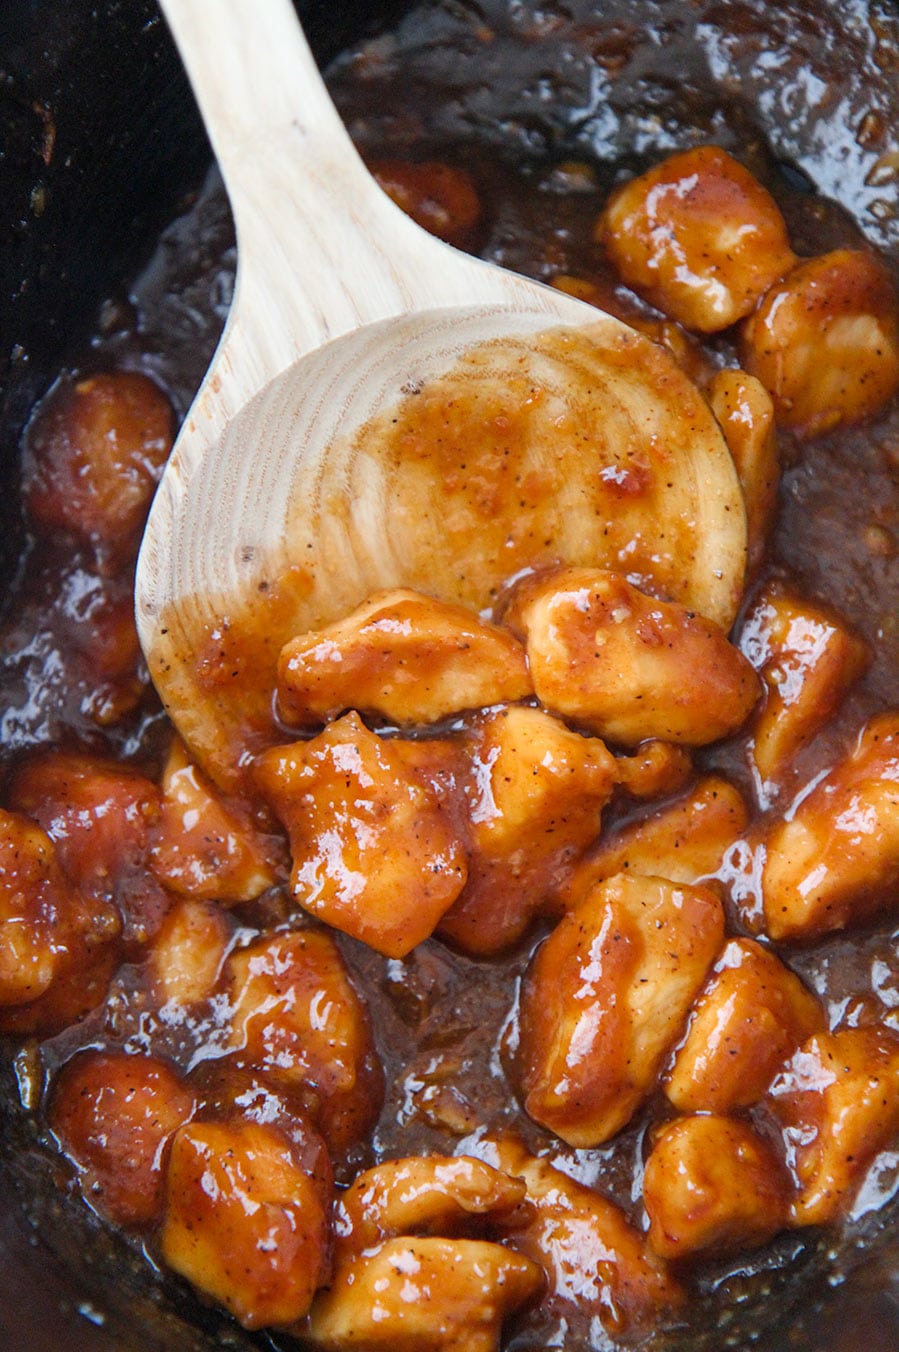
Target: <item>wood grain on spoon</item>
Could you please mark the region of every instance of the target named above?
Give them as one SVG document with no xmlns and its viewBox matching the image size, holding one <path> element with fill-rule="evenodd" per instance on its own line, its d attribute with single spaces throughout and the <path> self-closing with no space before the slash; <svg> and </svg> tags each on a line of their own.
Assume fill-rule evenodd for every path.
<svg viewBox="0 0 899 1352">
<path fill-rule="evenodd" d="M 614 318 L 569 297 L 461 254 L 423 233 L 381 193 L 362 165 L 331 106 L 287 0 L 250 8 L 238 0 L 217 0 L 214 26 L 204 0 L 165 0 L 163 8 L 182 51 L 228 186 L 236 221 L 239 263 L 234 306 L 219 350 L 182 430 L 153 507 L 137 569 L 137 624 L 150 669 L 168 712 L 196 756 L 220 783 L 235 787 L 258 748 L 278 739 L 271 703 L 278 652 L 290 636 L 336 619 L 378 588 L 404 584 L 481 610 L 490 607 L 509 576 L 549 564 L 591 564 L 618 569 L 649 591 L 683 601 L 728 628 L 736 610 L 745 564 L 745 514 L 733 464 L 707 403 L 665 351 Z"/>
</svg>

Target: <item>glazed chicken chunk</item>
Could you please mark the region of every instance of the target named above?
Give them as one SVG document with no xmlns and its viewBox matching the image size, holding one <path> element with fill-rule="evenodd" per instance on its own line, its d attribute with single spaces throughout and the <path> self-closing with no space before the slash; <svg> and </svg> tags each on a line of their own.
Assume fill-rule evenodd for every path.
<svg viewBox="0 0 899 1352">
<path fill-rule="evenodd" d="M 240 1063 L 254 1067 L 279 1082 L 303 1089 L 310 1112 L 335 1152 L 343 1151 L 371 1125 L 380 1107 L 381 1077 L 374 1054 L 367 1011 L 351 980 L 332 936 L 317 930 L 302 930 L 265 936 L 232 954 L 224 971 L 231 1011 L 229 1053 Z"/>
<path fill-rule="evenodd" d="M 83 1051 L 65 1064 L 55 1080 L 49 1112 L 50 1125 L 61 1146 L 77 1168 L 83 1195 L 97 1211 L 118 1223 L 144 1228 L 161 1217 L 169 1143 L 175 1131 L 192 1117 L 196 1106 L 193 1093 L 172 1065 L 156 1056 L 110 1051 Z"/>
<path fill-rule="evenodd" d="M 747 519 L 747 552 L 750 571 L 761 562 L 776 506 L 780 467 L 772 398 L 759 380 L 738 368 L 718 371 L 711 382 L 708 393 L 709 403 L 721 427 L 740 479 Z"/>
<path fill-rule="evenodd" d="M 378 592 L 350 615 L 322 630 L 295 638 L 282 649 L 278 670 L 278 701 L 282 718 L 292 726 L 316 726 L 351 708 L 376 715 L 400 727 L 435 723 L 464 710 L 525 698 L 533 692 L 523 649 L 510 632 L 486 622 L 467 609 L 408 590 Z"/>
<path fill-rule="evenodd" d="M 649 1220 L 648 1243 L 662 1256 L 673 1259 L 697 1253 L 723 1253 L 762 1245 L 787 1224 L 790 1186 L 786 1171 L 774 1151 L 747 1123 L 727 1116 L 705 1114 L 680 1118 L 663 1128 L 655 1140 L 645 1168 L 643 1194 Z"/>
<path fill-rule="evenodd" d="M 174 440 L 174 415 L 168 399 L 150 378 L 138 372 L 115 371 L 95 374 L 61 387 L 28 437 L 24 466 L 26 502 L 34 518 L 47 528 L 69 530 L 114 556 L 133 552 L 139 530 Z"/>
<path fill-rule="evenodd" d="M 57 858 L 67 878 L 85 895 L 114 903 L 122 916 L 123 938 L 143 943 L 151 936 L 170 902 L 165 890 L 147 875 L 147 864 L 162 808 L 158 785 L 134 769 L 108 758 L 77 752 L 48 752 L 32 757 L 19 766 L 9 786 L 9 804 L 34 819 L 46 831 L 55 846 Z"/>
<path fill-rule="evenodd" d="M 600 1145 L 623 1127 L 656 1083 L 662 1060 L 682 1029 L 688 1011 L 723 943 L 724 919 L 720 900 L 710 889 L 621 874 L 601 884 L 559 924 L 533 957 L 522 992 L 517 1068 L 526 1110 L 535 1120 L 575 1147 Z"/>
<path fill-rule="evenodd" d="M 247 1329 L 291 1324 L 307 1313 L 316 1289 L 327 1277 L 330 1269 L 330 1222 L 320 1180 L 306 1173 L 296 1147 L 277 1126 L 236 1120 L 229 1122 L 194 1122 L 179 1129 L 173 1140 L 167 1175 L 165 1214 L 160 1236 L 161 1251 L 168 1265 L 227 1308 Z"/>
<path fill-rule="evenodd" d="M 307 1322 L 297 1331 L 314 1346 L 329 1352 L 455 1352 L 497 1352 L 503 1322 L 514 1310 L 538 1293 L 545 1279 L 541 1268 L 528 1258 L 495 1242 L 427 1236 L 393 1238 L 340 1264 L 327 1290 L 318 1295 Z"/>
<path fill-rule="evenodd" d="M 434 1234 L 446 1237 L 465 1232 L 465 1227 L 483 1217 L 505 1222 L 523 1203 L 526 1191 L 524 1182 L 477 1158 L 464 1156 L 427 1156 L 387 1161 L 360 1174 L 339 1198 L 337 1228 L 339 1252 L 362 1251 L 389 1237 Z"/>
<path fill-rule="evenodd" d="M 245 809 L 227 804 L 209 780 L 191 760 L 181 740 L 175 738 L 162 777 L 162 812 L 151 858 L 154 873 L 173 892 L 232 905 L 254 899 L 279 879 L 274 847 L 256 831 Z"/>
<path fill-rule="evenodd" d="M 60 866 L 54 844 L 41 828 L 24 816 L 0 810 L 0 1031 L 51 1033 L 80 1017 L 104 999 L 115 958 L 113 946 L 120 933 L 120 921 L 114 908 L 98 897 L 89 903 L 67 879 Z"/>
<path fill-rule="evenodd" d="M 537 696 L 546 708 L 576 721 L 609 740 L 629 747 L 649 738 L 702 746 L 735 731 L 747 717 L 760 693 L 758 679 L 748 663 L 717 626 L 678 603 L 657 600 L 640 591 L 619 574 L 601 570 L 573 568 L 539 575 L 522 583 L 513 594 L 506 620 L 525 635 L 528 657 Z"/>
<path fill-rule="evenodd" d="M 795 262 L 782 214 L 769 193 L 738 161 L 717 146 L 705 146 L 675 155 L 615 191 L 598 222 L 596 233 L 622 279 L 665 313 L 692 329 L 708 334 L 726 328 L 752 311 L 759 299 Z"/>
<path fill-rule="evenodd" d="M 291 890 L 295 900 L 313 915 L 391 957 L 402 957 L 430 934 L 463 887 L 468 872 L 463 844 L 441 807 L 433 789 L 409 767 L 393 743 L 369 731 L 355 713 L 349 713 L 311 741 L 271 749 L 258 758 L 256 772 L 258 784 L 289 831 L 292 855 Z"/>
<path fill-rule="evenodd" d="M 890 1030 L 876 1025 L 815 1034 L 798 1049 L 771 1087 L 769 1102 L 783 1128 L 789 1165 L 800 1190 L 791 1207 L 794 1225 L 826 1224 L 847 1212 L 875 1156 L 891 1144 L 899 1126 L 899 1038 Z"/>
<path fill-rule="evenodd" d="M 762 382 L 773 398 L 778 422 L 807 438 L 877 415 L 899 389 L 899 303 L 889 273 L 878 259 L 860 250 L 840 249 L 800 264 L 768 292 L 757 311 L 746 321 L 741 334 L 742 365 Z"/>
<path fill-rule="evenodd" d="M 663 1261 L 648 1248 L 645 1238 L 619 1207 L 594 1189 L 574 1180 L 547 1160 L 530 1154 L 515 1137 L 486 1137 L 479 1143 L 478 1150 L 500 1168 L 524 1181 L 528 1206 L 502 1225 L 519 1249 L 541 1264 L 549 1277 L 549 1290 L 543 1305 L 564 1318 L 585 1310 L 597 1316 L 608 1334 L 629 1338 L 652 1327 L 663 1314 L 678 1307 L 685 1295 Z"/>
<path fill-rule="evenodd" d="M 824 1012 L 818 1001 L 793 972 L 772 953 L 753 940 L 740 938 L 729 940 L 691 1014 L 687 1034 L 679 1047 L 665 1086 L 668 1097 L 680 1111 L 724 1113 L 750 1105 L 762 1098 L 775 1074 L 800 1043 L 826 1026 Z"/>
<path fill-rule="evenodd" d="M 832 716 L 846 692 L 862 674 L 870 661 L 866 644 L 844 621 L 823 605 L 800 598 L 782 586 L 769 586 L 757 599 L 742 626 L 739 638 L 740 648 L 760 674 L 765 687 L 765 698 L 753 725 L 752 756 L 763 782 L 780 779 L 796 754 Z"/>
<path fill-rule="evenodd" d="M 465 744 L 469 767 L 466 797 L 469 857 L 467 886 L 439 924 L 439 933 L 472 954 L 484 955 L 500 951 L 521 936 L 536 913 L 548 907 L 575 859 L 598 834 L 601 811 L 611 795 L 616 779 L 616 762 L 600 739 L 580 736 L 540 709 L 515 706 L 486 714 L 474 724 Z"/>
<path fill-rule="evenodd" d="M 179 898 L 171 907 L 149 949 L 148 963 L 152 992 L 161 1005 L 187 1006 L 208 998 L 213 992 L 233 935 L 233 927 L 222 908 L 215 902 Z"/>
<path fill-rule="evenodd" d="M 358 1175 L 339 1200 L 336 1216 L 335 1274 L 327 1292 L 321 1294 L 301 1332 L 326 1349 L 406 1346 L 413 1352 L 422 1349 L 496 1349 L 503 1317 L 542 1285 L 542 1271 L 534 1262 L 498 1244 L 465 1236 L 493 1230 L 517 1211 L 525 1195 L 525 1183 L 473 1157 L 428 1156 L 388 1161 Z"/>
<path fill-rule="evenodd" d="M 626 823 L 603 837 L 575 868 L 561 895 L 567 909 L 575 908 L 597 884 L 619 873 L 644 876 L 662 876 L 673 882 L 695 883 L 715 875 L 727 853 L 740 838 L 749 821 L 747 807 L 738 789 L 721 776 L 707 775 L 698 780 L 690 790 L 668 803 Z"/>
<path fill-rule="evenodd" d="M 379 158 L 369 163 L 368 167 L 380 187 L 404 212 L 430 233 L 459 248 L 470 247 L 481 219 L 482 209 L 475 181 L 465 170 L 438 160 L 412 161 Z"/>
<path fill-rule="evenodd" d="M 842 929 L 896 903 L 896 883 L 899 878 L 899 715 L 888 713 L 873 719 L 861 732 L 853 749 L 801 800 L 792 815 L 776 824 L 766 838 L 762 885 L 764 920 L 768 934 L 775 939 L 802 939 Z"/>
</svg>

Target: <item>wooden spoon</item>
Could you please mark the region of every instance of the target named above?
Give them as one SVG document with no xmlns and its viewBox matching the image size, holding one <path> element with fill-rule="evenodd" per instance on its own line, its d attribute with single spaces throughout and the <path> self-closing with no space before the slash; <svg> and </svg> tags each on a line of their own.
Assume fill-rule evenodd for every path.
<svg viewBox="0 0 899 1352">
<path fill-rule="evenodd" d="M 361 163 L 328 97 L 289 0 L 163 0 L 162 7 L 185 62 L 228 190 L 236 225 L 239 261 L 234 301 L 220 346 L 180 434 L 154 503 L 138 563 L 135 597 L 140 640 L 165 707 L 195 756 L 222 785 L 236 788 L 258 747 L 284 736 L 272 714 L 277 653 L 288 638 L 339 617 L 380 586 L 408 585 L 482 609 L 491 605 L 506 579 L 524 569 L 559 563 L 617 567 L 652 591 L 684 601 L 728 627 L 736 611 L 745 563 L 745 519 L 737 477 L 718 427 L 705 402 L 666 352 L 613 317 L 553 290 L 457 252 L 423 232 L 382 193 Z"/>
</svg>

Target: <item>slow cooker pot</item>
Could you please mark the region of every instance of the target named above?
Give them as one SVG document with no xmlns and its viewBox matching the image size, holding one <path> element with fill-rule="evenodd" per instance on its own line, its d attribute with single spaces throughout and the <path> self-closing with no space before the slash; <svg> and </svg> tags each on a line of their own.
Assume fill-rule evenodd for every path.
<svg viewBox="0 0 899 1352">
<path fill-rule="evenodd" d="M 0 451 L 4 476 L 14 474 L 21 432 L 30 410 L 72 350 L 91 329 L 101 300 L 119 292 L 151 254 L 163 226 L 181 210 L 208 170 L 210 152 L 178 59 L 153 0 L 0 0 L 0 121 L 4 241 L 0 256 Z M 155 1274 L 137 1253 L 109 1233 L 78 1200 L 55 1187 L 52 1161 L 34 1145 L 32 1120 L 20 1105 L 25 1066 L 10 1047 L 0 1071 L 0 1346 L 30 1352 L 138 1352 L 273 1346 L 266 1335 L 251 1336 L 192 1296 L 180 1282 Z M 772 1281 L 770 1298 L 781 1314 L 762 1337 L 768 1352 L 856 1352 L 899 1348 L 899 1236 L 880 1223 L 847 1280 L 831 1289 L 823 1276 L 816 1287 Z M 324 63 L 350 42 L 384 27 L 410 6 L 392 0 L 307 0 L 298 7 L 317 55 Z M 8 573 L 15 563 L 20 526 L 10 494 L 0 495 L 0 566 Z"/>
</svg>

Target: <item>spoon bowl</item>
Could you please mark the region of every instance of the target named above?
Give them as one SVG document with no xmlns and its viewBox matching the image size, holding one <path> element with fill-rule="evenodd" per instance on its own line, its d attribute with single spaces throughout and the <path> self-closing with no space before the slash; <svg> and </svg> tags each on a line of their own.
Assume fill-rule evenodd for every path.
<svg viewBox="0 0 899 1352">
<path fill-rule="evenodd" d="M 720 430 L 702 397 L 666 351 L 615 318 L 554 290 L 457 252 L 421 230 L 380 191 L 360 160 L 330 103 L 289 1 L 217 0 L 214 28 L 203 0 L 164 0 L 163 7 L 198 97 L 234 210 L 239 260 L 234 302 L 220 347 L 180 434 L 152 508 L 135 579 L 138 629 L 154 682 L 173 721 L 203 767 L 224 787 L 238 789 L 257 750 L 284 735 L 272 707 L 278 653 L 288 638 L 338 618 L 380 587 L 408 586 L 485 611 L 494 605 L 506 581 L 526 570 L 557 564 L 615 567 L 652 592 L 683 601 L 729 628 L 737 606 L 745 564 L 745 518 L 738 480 Z"/>
</svg>

